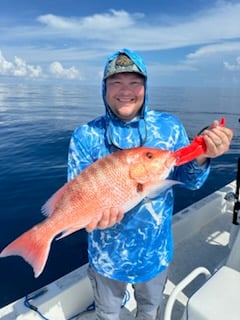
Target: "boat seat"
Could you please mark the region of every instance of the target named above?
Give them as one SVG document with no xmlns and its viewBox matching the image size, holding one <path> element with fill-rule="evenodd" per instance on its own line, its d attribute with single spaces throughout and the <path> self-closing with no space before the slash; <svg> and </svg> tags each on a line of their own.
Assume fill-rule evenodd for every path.
<svg viewBox="0 0 240 320">
<path fill-rule="evenodd" d="M 186 309 L 186 319 L 191 320 L 239 320 L 240 318 L 239 304 L 240 282 L 240 272 L 234 269 L 227 266 L 223 266 L 211 277 L 207 280 L 205 284 L 196 292 L 192 296 L 188 301 Z"/>
</svg>

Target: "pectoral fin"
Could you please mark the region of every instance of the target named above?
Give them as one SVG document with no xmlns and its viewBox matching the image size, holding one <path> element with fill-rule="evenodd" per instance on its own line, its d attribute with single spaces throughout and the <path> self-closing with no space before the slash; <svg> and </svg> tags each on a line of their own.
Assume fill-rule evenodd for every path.
<svg viewBox="0 0 240 320">
<path fill-rule="evenodd" d="M 142 185 L 142 192 L 144 192 L 145 196 L 146 197 L 151 199 L 155 198 L 161 194 L 164 191 L 176 184 L 182 184 L 184 183 L 174 180 L 163 180 L 159 183 L 160 182 L 152 183 L 146 183 Z"/>
</svg>

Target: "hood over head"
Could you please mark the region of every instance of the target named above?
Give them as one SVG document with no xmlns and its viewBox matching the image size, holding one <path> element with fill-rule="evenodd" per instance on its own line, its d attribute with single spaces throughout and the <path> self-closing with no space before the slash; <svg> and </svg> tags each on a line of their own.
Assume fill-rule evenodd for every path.
<svg viewBox="0 0 240 320">
<path fill-rule="evenodd" d="M 147 138 L 147 133 L 145 119 L 145 115 L 148 108 L 148 101 L 147 78 L 147 72 L 145 64 L 142 58 L 136 53 L 128 49 L 121 49 L 108 57 L 104 70 L 103 78 L 102 83 L 102 95 L 106 110 L 107 126 L 106 134 L 107 142 L 111 145 L 115 146 L 119 149 L 125 149 L 139 146 L 143 145 Z M 129 122 L 125 122 L 115 116 L 111 110 L 107 102 L 106 97 L 106 79 L 114 74 L 124 72 L 133 72 L 137 73 L 141 75 L 145 78 L 145 97 L 143 105 L 141 109 L 139 117 L 134 119 Z"/>
</svg>

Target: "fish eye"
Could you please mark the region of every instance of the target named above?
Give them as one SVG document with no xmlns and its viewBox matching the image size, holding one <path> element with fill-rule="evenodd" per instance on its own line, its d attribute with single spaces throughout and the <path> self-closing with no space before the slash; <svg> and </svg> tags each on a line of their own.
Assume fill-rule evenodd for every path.
<svg viewBox="0 0 240 320">
<path fill-rule="evenodd" d="M 153 157 L 153 153 L 151 152 L 147 152 L 146 154 L 147 158 L 151 159 Z"/>
</svg>

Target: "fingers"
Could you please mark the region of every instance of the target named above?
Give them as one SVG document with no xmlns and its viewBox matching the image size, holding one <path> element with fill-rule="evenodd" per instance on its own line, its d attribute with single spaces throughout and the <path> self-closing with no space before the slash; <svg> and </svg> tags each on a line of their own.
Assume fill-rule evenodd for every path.
<svg viewBox="0 0 240 320">
<path fill-rule="evenodd" d="M 215 126 L 213 125 L 218 123 L 216 122 L 218 121 L 214 122 L 213 122 L 212 126 L 208 129 L 203 132 L 203 134 L 207 148 L 206 156 L 211 158 L 216 157 L 224 153 L 229 150 L 230 145 L 233 135 L 233 131 L 230 129 L 225 127 Z"/>
<path fill-rule="evenodd" d="M 95 218 L 85 227 L 87 232 L 91 232 L 95 229 L 97 228 L 100 229 L 105 229 L 111 227 L 118 222 L 123 218 L 124 213 L 121 209 L 115 208 L 111 208 L 109 209 L 105 209 L 103 212 L 101 217 L 100 218 L 98 217 Z"/>
<path fill-rule="evenodd" d="M 122 219 L 123 215 L 123 211 L 117 208 L 112 208 L 108 209 L 105 209 L 103 212 L 103 214 L 101 219 L 99 222 L 97 227 L 100 229 L 103 229 L 111 227 Z"/>
<path fill-rule="evenodd" d="M 215 127 L 219 126 L 219 121 L 218 120 L 214 120 L 210 126 L 209 129 L 215 128 Z"/>
<path fill-rule="evenodd" d="M 94 218 L 85 228 L 87 232 L 92 232 L 95 228 L 96 230 L 99 220 L 99 218 Z"/>
</svg>

